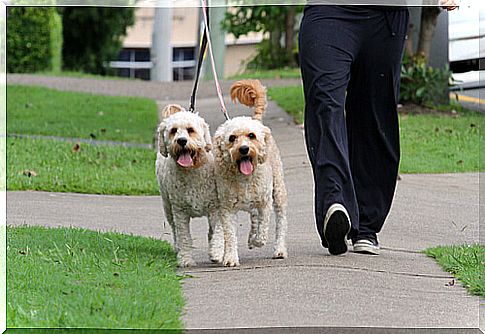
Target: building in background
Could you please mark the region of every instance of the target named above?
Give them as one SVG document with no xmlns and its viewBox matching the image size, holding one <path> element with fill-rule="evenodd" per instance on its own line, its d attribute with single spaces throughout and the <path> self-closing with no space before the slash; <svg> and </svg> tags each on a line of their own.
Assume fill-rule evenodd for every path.
<svg viewBox="0 0 485 334">
<path fill-rule="evenodd" d="M 150 58 L 150 51 L 152 43 L 153 23 L 155 8 L 137 8 L 135 14 L 135 24 L 129 28 L 123 43 L 123 47 L 117 60 L 110 63 L 111 68 L 116 68 L 119 76 L 150 80 L 150 69 L 152 65 Z M 188 80 L 194 77 L 196 62 L 196 49 L 198 45 L 199 13 L 199 8 L 193 7 L 186 8 L 173 8 L 172 43 L 173 60 L 171 65 L 174 80 Z M 262 34 L 254 33 L 236 40 L 232 34 L 226 34 L 225 41 L 224 72 L 223 76 L 227 77 L 236 74 L 244 69 L 243 64 L 253 57 L 256 51 L 256 45 L 262 41 Z"/>
</svg>

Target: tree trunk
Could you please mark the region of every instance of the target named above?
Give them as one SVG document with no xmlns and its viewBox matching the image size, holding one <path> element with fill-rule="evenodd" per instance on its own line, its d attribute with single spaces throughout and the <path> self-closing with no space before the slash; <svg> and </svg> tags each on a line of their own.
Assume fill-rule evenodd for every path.
<svg viewBox="0 0 485 334">
<path fill-rule="evenodd" d="M 405 54 L 408 58 L 412 59 L 412 58 L 414 55 L 414 35 L 415 31 L 414 26 L 411 22 L 408 27 L 408 31 L 407 35 L 408 37 L 406 41 L 405 48 Z"/>
<path fill-rule="evenodd" d="M 281 29 L 279 27 L 275 27 L 270 33 L 269 42 L 270 40 L 270 52 L 271 58 L 273 61 L 272 68 L 276 68 L 280 66 L 279 61 L 279 57 L 280 53 L 282 50 L 280 42 L 281 41 L 282 33 Z"/>
<path fill-rule="evenodd" d="M 295 24 L 295 16 L 296 12 L 294 6 L 289 6 L 286 14 L 285 27 L 285 49 L 288 56 L 288 66 L 296 66 L 296 60 L 293 54 L 295 34 L 294 28 Z"/>
<path fill-rule="evenodd" d="M 423 7 L 421 17 L 421 26 L 419 39 L 418 44 L 417 55 L 424 57 L 424 59 L 428 60 L 431 44 L 432 39 L 437 23 L 437 18 L 441 11 L 439 7 L 432 6 L 434 7 L 428 6 L 430 7 Z"/>
</svg>

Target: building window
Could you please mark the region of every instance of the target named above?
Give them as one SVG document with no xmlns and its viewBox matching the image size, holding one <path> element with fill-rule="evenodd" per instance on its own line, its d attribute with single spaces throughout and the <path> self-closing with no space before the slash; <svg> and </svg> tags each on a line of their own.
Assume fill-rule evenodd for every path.
<svg viewBox="0 0 485 334">
<path fill-rule="evenodd" d="M 141 79 L 146 80 L 150 80 L 150 70 L 152 66 L 150 59 L 150 48 L 126 48 L 121 50 L 118 56 L 118 60 L 110 62 L 110 67 L 116 69 L 118 76 L 124 77 Z"/>
<path fill-rule="evenodd" d="M 175 81 L 188 80 L 193 80 L 195 73 L 196 60 L 195 62 L 195 47 L 181 47 L 179 48 L 173 48 L 173 61 L 172 65 L 173 71 L 173 80 Z"/>
<path fill-rule="evenodd" d="M 118 76 L 130 78 L 136 78 L 146 80 L 150 80 L 150 71 L 153 65 L 150 59 L 150 48 L 123 48 L 120 52 L 116 61 L 110 62 L 110 67 L 116 70 Z M 195 47 L 183 47 L 181 48 L 173 48 L 173 58 L 172 62 L 173 76 L 173 81 L 187 80 L 194 79 L 196 62 L 195 59 Z"/>
</svg>

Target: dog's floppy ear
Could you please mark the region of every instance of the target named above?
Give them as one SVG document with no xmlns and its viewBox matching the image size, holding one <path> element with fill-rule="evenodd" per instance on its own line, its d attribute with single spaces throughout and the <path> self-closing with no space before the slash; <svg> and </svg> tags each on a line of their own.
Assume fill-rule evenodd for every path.
<svg viewBox="0 0 485 334">
<path fill-rule="evenodd" d="M 270 141 L 273 140 L 272 137 L 270 128 L 263 126 L 263 136 L 264 134 L 263 142 L 263 146 L 260 151 L 258 158 L 258 163 L 263 163 L 266 161 L 267 155 L 268 154 L 267 149 L 269 146 Z"/>
<path fill-rule="evenodd" d="M 206 144 L 205 149 L 208 153 L 209 152 L 212 150 L 212 142 L 209 127 L 207 123 L 203 122 L 204 138 Z"/>
<path fill-rule="evenodd" d="M 159 153 L 166 157 L 168 156 L 168 151 L 166 145 L 165 146 L 164 134 L 166 127 L 166 123 L 162 121 L 159 126 L 157 131 L 158 137 L 158 149 Z"/>
<path fill-rule="evenodd" d="M 165 118 L 169 117 L 169 116 L 181 111 L 185 111 L 185 109 L 179 105 L 177 104 L 169 104 L 163 108 L 162 113 L 162 117 Z"/>
<path fill-rule="evenodd" d="M 213 139 L 213 150 L 215 161 L 219 164 L 221 164 L 223 160 L 223 150 L 224 140 L 224 136 L 222 132 L 216 131 L 216 133 Z"/>
</svg>

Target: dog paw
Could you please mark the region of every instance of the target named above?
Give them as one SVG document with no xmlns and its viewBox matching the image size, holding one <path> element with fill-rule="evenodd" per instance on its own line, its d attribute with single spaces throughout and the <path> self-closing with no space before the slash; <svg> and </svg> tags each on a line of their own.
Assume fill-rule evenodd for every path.
<svg viewBox="0 0 485 334">
<path fill-rule="evenodd" d="M 251 235 L 248 240 L 248 248 L 251 249 L 255 248 L 260 248 L 264 246 L 266 244 L 267 240 L 259 237 L 256 235 Z"/>
<path fill-rule="evenodd" d="M 211 262 L 216 263 L 222 263 L 223 261 L 223 256 L 219 255 L 210 255 L 209 257 Z"/>
<path fill-rule="evenodd" d="M 285 247 L 281 247 L 277 249 L 276 249 L 273 254 L 273 259 L 284 259 L 288 257 L 288 253 L 286 248 Z"/>
<path fill-rule="evenodd" d="M 182 268 L 193 267 L 197 265 L 197 263 L 191 258 L 183 257 L 185 258 L 179 258 L 178 262 L 178 266 Z"/>
<path fill-rule="evenodd" d="M 226 267 L 235 267 L 239 265 L 239 260 L 237 259 L 230 258 L 226 258 L 225 260 L 224 258 L 223 265 Z"/>
</svg>

